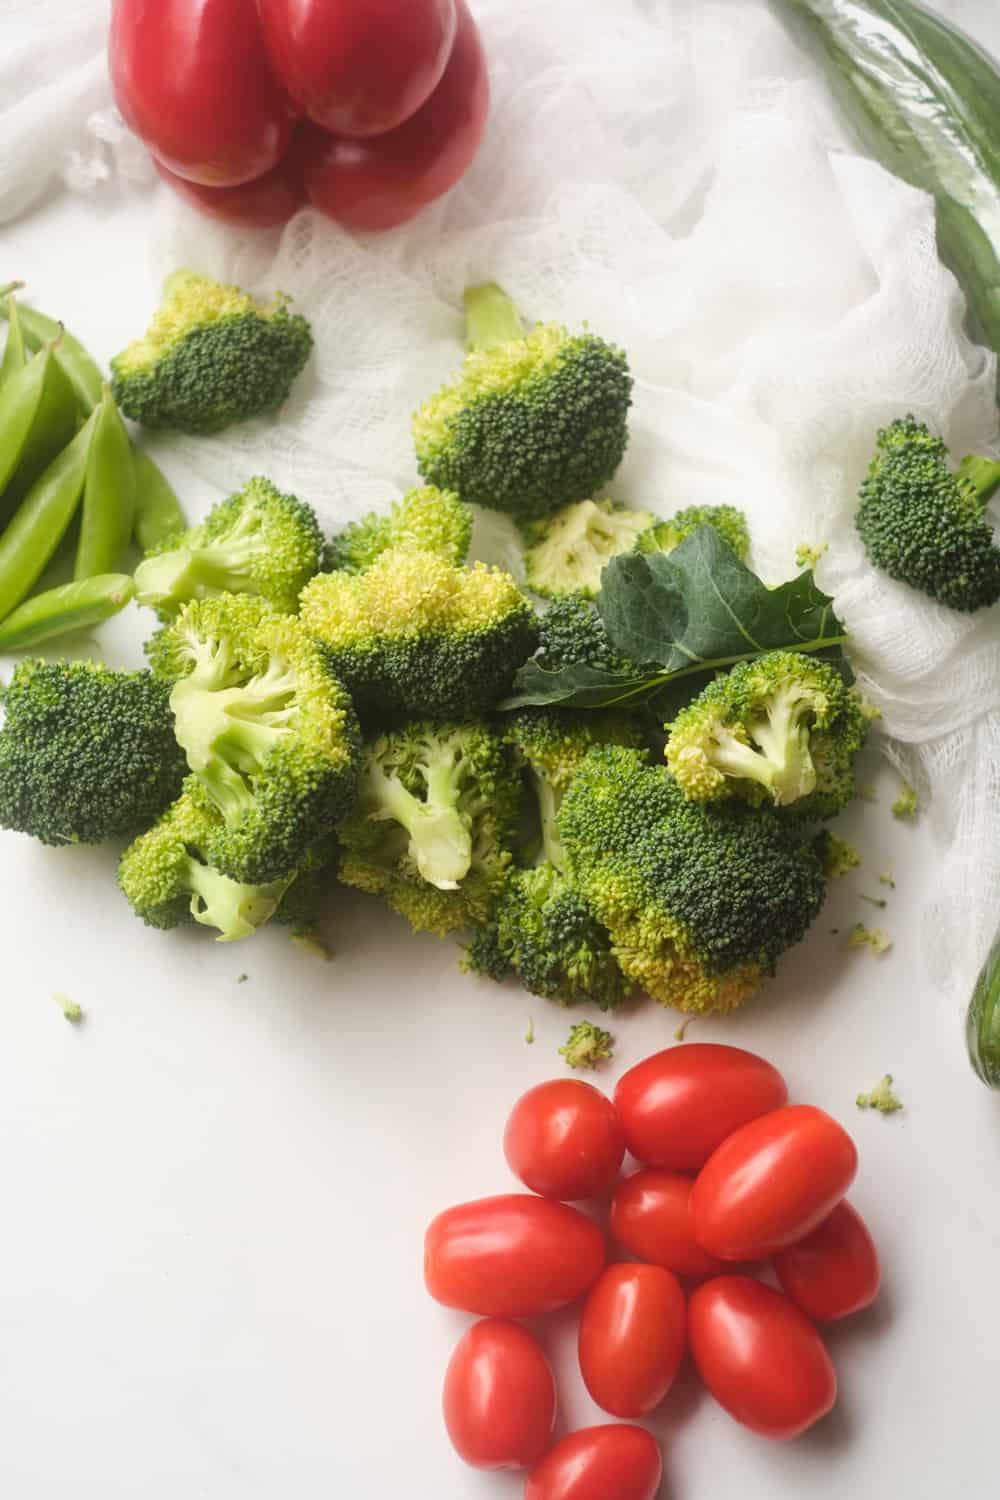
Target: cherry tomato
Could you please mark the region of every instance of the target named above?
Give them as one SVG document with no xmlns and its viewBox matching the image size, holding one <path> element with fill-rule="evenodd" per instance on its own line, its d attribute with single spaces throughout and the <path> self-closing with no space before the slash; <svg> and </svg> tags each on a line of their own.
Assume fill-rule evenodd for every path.
<svg viewBox="0 0 1000 1500">
<path fill-rule="evenodd" d="M 787 1088 L 781 1075 L 766 1060 L 741 1049 L 712 1043 L 684 1043 L 652 1055 L 626 1072 L 618 1083 L 613 1099 L 622 1121 L 628 1150 L 646 1165 L 682 1170 L 697 1170 L 728 1135 L 751 1120 L 787 1103 Z"/>
<path fill-rule="evenodd" d="M 296 113 L 272 67 L 266 51 L 255 0 L 113 0 L 109 58 L 114 99 L 125 120 L 167 168 L 184 179 L 210 186 L 233 186 L 263 175 L 276 165 L 289 143 Z"/>
<path fill-rule="evenodd" d="M 624 1155 L 624 1141 L 621 1126 L 612 1102 L 598 1089 L 582 1080 L 567 1078 L 547 1081 L 526 1092 L 516 1103 L 505 1128 L 504 1152 L 510 1168 L 528 1188 L 546 1198 L 576 1200 L 602 1195 L 613 1185 Z"/>
<path fill-rule="evenodd" d="M 425 1238 L 424 1274 L 428 1292 L 441 1303 L 483 1316 L 531 1318 L 574 1301 L 594 1283 L 605 1263 L 605 1241 L 599 1227 L 573 1207 L 525 1194 L 511 1194 L 486 1198 L 455 1206 L 438 1215 L 429 1226 Z"/>
<path fill-rule="evenodd" d="M 153 163 L 160 176 L 179 196 L 206 215 L 228 223 L 245 227 L 273 227 L 283 225 L 308 201 L 302 177 L 301 165 L 296 161 L 294 144 L 276 166 L 259 178 L 233 187 L 209 187 L 188 181 L 173 173 L 154 156 Z"/>
<path fill-rule="evenodd" d="M 407 122 L 386 134 L 361 140 L 332 136 L 314 128 L 306 184 L 314 206 L 350 229 L 363 232 L 391 228 L 406 222 L 430 202 L 444 194 L 458 181 L 475 156 L 486 122 L 489 100 L 488 74 L 478 29 L 463 0 L 457 0 L 458 27 L 452 52 L 440 83 L 420 109 Z"/>
<path fill-rule="evenodd" d="M 549 1447 L 555 1417 L 556 1393 L 553 1375 L 540 1345 L 528 1331 L 514 1322 L 488 1318 L 469 1329 L 455 1348 L 446 1372 L 443 1394 L 443 1412 L 448 1433 L 455 1450 L 466 1463 L 482 1470 L 530 1468 Z"/>
<path fill-rule="evenodd" d="M 545 1457 L 527 1480 L 523 1500 L 655 1500 L 662 1480 L 662 1462 L 658 1444 L 645 1429 L 629 1425 L 609 1424 L 579 1430 L 562 1439 Z"/>
<path fill-rule="evenodd" d="M 837 1395 L 837 1378 L 831 1359 L 817 1331 L 801 1311 L 778 1292 L 745 1276 L 727 1275 L 704 1283 L 692 1295 L 688 1310 L 689 1341 L 695 1364 L 710 1393 L 736 1420 L 765 1437 L 780 1440 L 794 1438 L 831 1410 Z"/>
<path fill-rule="evenodd" d="M 774 1256 L 774 1270 L 785 1293 L 814 1321 L 823 1322 L 838 1320 L 869 1305 L 878 1293 L 881 1277 L 878 1255 L 872 1238 L 862 1218 L 844 1199 L 812 1234 Z"/>
<path fill-rule="evenodd" d="M 684 1352 L 686 1315 L 684 1295 L 672 1272 L 655 1265 L 623 1263 L 607 1267 L 589 1292 L 581 1315 L 578 1346 L 580 1365 L 585 1384 L 596 1404 L 618 1417 L 639 1417 L 653 1410 L 666 1395 L 675 1378 Z"/>
<path fill-rule="evenodd" d="M 258 0 L 267 45 L 274 64 L 294 100 L 314 122 L 333 133 L 357 137 L 383 133 L 400 125 L 422 105 L 442 78 L 456 32 L 455 0 L 297 0 Z"/>
<path fill-rule="evenodd" d="M 797 1105 L 778 1109 L 740 1128 L 717 1148 L 694 1182 L 690 1203 L 695 1238 L 706 1250 L 724 1260 L 754 1260 L 766 1257 L 808 1235 L 830 1214 L 852 1183 L 857 1169 L 857 1153 L 853 1141 L 836 1121 L 815 1106 Z"/>
<path fill-rule="evenodd" d="M 723 1263 L 703 1250 L 694 1238 L 689 1213 L 689 1202 L 693 1180 L 683 1174 L 645 1167 L 618 1183 L 611 1204 L 610 1225 L 613 1236 L 629 1251 L 644 1261 L 664 1267 L 677 1274 L 698 1277 L 717 1275 L 724 1269 Z"/>
</svg>

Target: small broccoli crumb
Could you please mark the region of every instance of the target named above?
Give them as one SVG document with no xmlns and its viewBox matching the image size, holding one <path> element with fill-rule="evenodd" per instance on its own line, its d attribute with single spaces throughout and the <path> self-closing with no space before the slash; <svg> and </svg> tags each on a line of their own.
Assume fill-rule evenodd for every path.
<svg viewBox="0 0 1000 1500">
<path fill-rule="evenodd" d="M 326 962 L 332 961 L 334 957 L 334 950 L 314 931 L 292 932 L 292 941 L 304 951 Z"/>
<path fill-rule="evenodd" d="M 877 802 L 877 793 L 874 784 L 870 783 L 859 783 L 856 787 L 856 795 L 863 800 L 872 803 Z"/>
<path fill-rule="evenodd" d="M 825 541 L 817 544 L 801 543 L 796 547 L 795 560 L 797 567 L 805 569 L 813 569 L 828 549 L 829 543 Z"/>
<path fill-rule="evenodd" d="M 864 924 L 858 922 L 851 930 L 848 937 L 848 947 L 855 948 L 870 947 L 875 954 L 880 955 L 886 952 L 891 946 L 891 939 L 885 930 L 881 928 L 868 929 Z"/>
<path fill-rule="evenodd" d="M 915 788 L 908 782 L 903 780 L 899 795 L 892 805 L 891 811 L 896 818 L 903 819 L 913 818 L 917 813 L 919 808 L 918 795 Z"/>
<path fill-rule="evenodd" d="M 682 1022 L 676 1030 L 674 1034 L 674 1038 L 676 1042 L 684 1042 L 687 1030 L 691 1023 L 696 1018 L 692 1015 L 688 1015 Z"/>
<path fill-rule="evenodd" d="M 84 1012 L 79 1003 L 58 992 L 54 998 L 61 1007 L 66 1020 L 73 1024 L 78 1024 L 84 1019 Z"/>
<path fill-rule="evenodd" d="M 896 883 L 891 873 L 887 872 L 881 872 L 878 876 L 879 882 L 895 890 Z"/>
<path fill-rule="evenodd" d="M 892 1090 L 893 1077 L 887 1073 L 869 1093 L 859 1093 L 856 1098 L 857 1107 L 861 1109 L 874 1109 L 883 1114 L 891 1114 L 904 1108 L 903 1103 Z"/>
<path fill-rule="evenodd" d="M 820 855 L 825 873 L 828 879 L 838 878 L 861 865 L 861 855 L 854 845 L 827 830 L 822 836 Z"/>
<path fill-rule="evenodd" d="M 611 1059 L 613 1055 L 614 1038 L 611 1033 L 605 1031 L 588 1021 L 583 1021 L 572 1027 L 566 1044 L 558 1050 L 571 1068 L 595 1068 L 600 1062 Z"/>
<path fill-rule="evenodd" d="M 875 907 L 882 909 L 886 908 L 888 903 L 886 899 L 871 896 L 864 893 L 860 893 L 860 899 Z"/>
<path fill-rule="evenodd" d="M 238 984 L 242 984 L 248 981 L 249 975 L 245 973 L 242 973 L 237 977 L 236 982 Z"/>
<path fill-rule="evenodd" d="M 529 1016 L 528 1023 L 528 1027 L 523 1040 L 528 1044 L 533 1044 L 535 1040 L 535 1035 L 533 1018 Z"/>
</svg>

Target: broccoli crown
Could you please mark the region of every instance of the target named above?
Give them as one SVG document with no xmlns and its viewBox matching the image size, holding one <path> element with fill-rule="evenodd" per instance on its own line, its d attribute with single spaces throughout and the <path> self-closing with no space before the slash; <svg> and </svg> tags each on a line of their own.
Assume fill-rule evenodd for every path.
<svg viewBox="0 0 1000 1500">
<path fill-rule="evenodd" d="M 1000 550 L 993 545 L 992 530 L 983 517 L 984 504 L 1000 484 L 1000 464 L 986 458 L 966 458 L 956 471 L 950 468 L 947 446 L 910 415 L 878 432 L 877 449 L 862 487 L 855 522 L 869 561 L 879 570 L 955 610 L 970 612 L 995 603 L 1000 596 Z"/>
<path fill-rule="evenodd" d="M 5 722 L 0 734 L 0 826 L 29 834 L 47 844 L 96 843 L 147 827 L 178 794 L 186 771 L 183 753 L 175 742 L 168 687 L 148 672 L 121 672 L 93 662 L 52 662 L 30 659 L 19 663 L 3 696 Z"/>
<path fill-rule="evenodd" d="M 609 641 L 602 618 L 586 594 L 578 591 L 556 598 L 540 617 L 538 623 L 539 645 L 538 663 L 547 670 L 554 671 L 570 665 L 587 665 L 600 670 L 630 674 L 638 670 L 634 664 L 616 652 Z"/>
<path fill-rule="evenodd" d="M 738 795 L 752 802 L 772 801 L 777 806 L 796 804 L 796 811 L 813 816 L 830 816 L 849 801 L 854 792 L 853 761 L 867 734 L 869 719 L 833 663 L 794 652 L 775 651 L 736 666 L 714 680 L 668 725 L 667 765 L 688 798 L 707 802 Z"/>
<path fill-rule="evenodd" d="M 354 798 L 361 743 L 350 699 L 329 669 L 324 653 L 293 617 L 276 614 L 261 600 L 245 595 L 223 595 L 190 603 L 161 634 L 159 653 L 177 678 L 170 696 L 176 735 L 190 767 L 223 820 L 206 853 L 212 865 L 235 880 L 258 884 L 271 881 L 297 868 L 310 845 L 330 831 Z"/>
<path fill-rule="evenodd" d="M 138 916 L 149 926 L 166 930 L 191 921 L 217 929 L 220 941 L 231 941 L 250 936 L 273 915 L 294 877 L 293 872 L 275 881 L 256 885 L 239 882 L 219 872 L 211 863 L 209 851 L 218 838 L 221 820 L 194 777 L 186 781 L 181 795 L 150 830 L 135 840 L 124 852 L 118 868 L 118 884 Z"/>
<path fill-rule="evenodd" d="M 587 499 L 565 506 L 550 517 L 525 523 L 524 534 L 527 545 L 524 556 L 527 584 L 536 593 L 549 598 L 576 592 L 592 598 L 599 591 L 603 569 L 611 558 L 634 547 L 641 536 L 647 533 L 654 519 L 650 513 L 630 509 L 607 498 L 597 501 Z"/>
<path fill-rule="evenodd" d="M 612 938 L 612 950 L 624 974 L 663 1003 L 689 1011 L 727 1010 L 744 1001 L 774 969 L 778 956 L 803 936 L 820 908 L 826 888 L 820 859 L 795 822 L 782 821 L 771 809 L 736 802 L 707 807 L 689 801 L 664 766 L 651 766 L 643 753 L 625 747 L 603 746 L 590 752 L 568 786 L 557 821 L 571 877 Z"/>
<path fill-rule="evenodd" d="M 501 510 L 523 519 L 550 514 L 562 506 L 598 493 L 617 470 L 625 450 L 632 381 L 624 353 L 590 332 L 574 336 L 556 324 L 543 324 L 524 334 L 512 303 L 497 287 L 470 288 L 465 297 L 470 349 L 460 373 L 415 412 L 412 427 L 419 471 L 428 482 L 456 491 L 465 501 Z"/>
<path fill-rule="evenodd" d="M 654 523 L 637 538 L 636 550 L 644 553 L 671 552 L 689 535 L 702 525 L 711 526 L 742 561 L 746 559 L 750 545 L 749 529 L 744 513 L 731 504 L 686 507 L 668 519 Z"/>
<path fill-rule="evenodd" d="M 566 1044 L 557 1050 L 571 1068 L 582 1068 L 594 1069 L 600 1062 L 612 1059 L 614 1040 L 612 1034 L 587 1021 L 583 1021 L 572 1027 Z"/>
<path fill-rule="evenodd" d="M 328 573 L 313 579 L 302 593 L 301 616 L 304 626 L 322 643 L 334 670 L 349 687 L 360 712 L 382 722 L 411 715 L 446 719 L 472 717 L 492 707 L 509 689 L 517 667 L 531 654 L 537 642 L 536 615 L 509 573 L 480 563 L 458 569 L 431 553 L 390 551 L 377 558 L 364 574 Z"/>
<path fill-rule="evenodd" d="M 335 835 L 331 833 L 311 846 L 306 852 L 290 884 L 280 900 L 272 919 L 275 924 L 286 927 L 295 941 L 319 951 L 326 957 L 330 956 L 319 930 L 321 912 L 327 895 L 335 879 L 339 856 L 339 843 Z"/>
<path fill-rule="evenodd" d="M 465 562 L 469 549 L 472 525 L 472 512 L 454 493 L 429 486 L 409 490 L 385 515 L 372 513 L 349 525 L 331 539 L 323 558 L 326 571 L 344 570 L 353 573 L 363 572 L 388 550 L 432 553 L 457 567 Z"/>
<path fill-rule="evenodd" d="M 279 610 L 295 613 L 302 588 L 318 570 L 322 561 L 323 538 L 312 508 L 293 495 L 281 493 L 265 478 L 255 477 L 240 491 L 215 506 L 203 523 L 167 540 L 140 564 L 135 575 L 137 599 L 169 618 L 189 600 L 208 598 L 223 593 L 245 593 L 262 597 Z"/>
<path fill-rule="evenodd" d="M 280 407 L 309 357 L 313 341 L 308 321 L 287 311 L 288 298 L 280 293 L 266 306 L 236 288 L 190 272 L 177 272 L 166 281 L 163 300 L 146 334 L 111 360 L 112 393 L 123 413 L 148 427 L 172 429 L 197 434 L 215 433 L 237 422 Z"/>
</svg>

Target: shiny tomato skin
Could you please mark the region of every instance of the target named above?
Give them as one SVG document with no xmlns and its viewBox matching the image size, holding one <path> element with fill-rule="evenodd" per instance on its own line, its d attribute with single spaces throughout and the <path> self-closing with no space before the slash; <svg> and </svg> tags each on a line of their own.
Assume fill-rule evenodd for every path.
<svg viewBox="0 0 1000 1500">
<path fill-rule="evenodd" d="M 845 1198 L 811 1234 L 774 1256 L 774 1270 L 785 1293 L 813 1321 L 824 1323 L 841 1319 L 871 1304 L 879 1292 L 881 1276 L 878 1254 L 870 1233 L 861 1217 Z"/>
<path fill-rule="evenodd" d="M 655 1500 L 662 1481 L 662 1461 L 658 1444 L 644 1428 L 622 1424 L 606 1424 L 572 1432 L 552 1448 L 528 1478 L 523 1500 Z"/>
<path fill-rule="evenodd" d="M 613 1099 L 622 1121 L 628 1149 L 642 1164 L 682 1171 L 697 1171 L 727 1136 L 747 1122 L 787 1103 L 787 1088 L 781 1075 L 769 1062 L 740 1048 L 710 1043 L 682 1043 L 650 1056 L 626 1072 L 618 1083 Z"/>
<path fill-rule="evenodd" d="M 570 1201 L 600 1196 L 610 1190 L 615 1181 L 624 1155 L 624 1139 L 618 1116 L 610 1100 L 594 1086 L 578 1079 L 566 1078 L 549 1080 L 529 1090 L 516 1102 L 506 1125 L 503 1144 L 506 1159 L 511 1169 L 530 1190 L 545 1197 Z"/>
<path fill-rule="evenodd" d="M 519 1324 L 499 1319 L 485 1319 L 468 1330 L 456 1346 L 446 1372 L 443 1393 L 443 1411 L 448 1435 L 458 1455 L 469 1465 L 484 1470 L 530 1468 L 550 1446 L 556 1407 L 556 1390 L 551 1368 L 537 1340 Z"/>
<path fill-rule="evenodd" d="M 673 1273 L 659 1266 L 621 1262 L 607 1267 L 590 1290 L 581 1315 L 578 1342 L 580 1368 L 589 1393 L 598 1405 L 616 1417 L 635 1418 L 648 1414 L 662 1401 L 673 1383 L 683 1357 L 686 1341 L 686 1311 L 683 1293 Z"/>
<path fill-rule="evenodd" d="M 710 1253 L 725 1261 L 763 1259 L 809 1235 L 828 1216 L 850 1187 L 857 1170 L 857 1151 L 849 1135 L 834 1119 L 813 1105 L 787 1106 L 750 1122 L 727 1138 L 715 1151 L 696 1178 L 690 1199 L 691 1218 L 696 1240 Z"/>
<path fill-rule="evenodd" d="M 652 1168 L 643 1168 L 627 1177 L 618 1184 L 611 1202 L 610 1226 L 613 1236 L 630 1252 L 645 1262 L 663 1267 L 679 1275 L 702 1278 L 719 1274 L 725 1269 L 723 1262 L 707 1253 L 695 1240 L 690 1219 L 689 1202 L 694 1179 L 683 1174 Z"/>
<path fill-rule="evenodd" d="M 255 0 L 114 0 L 110 32 L 109 61 L 115 102 L 127 123 L 167 168 L 182 178 L 211 187 L 233 186 L 263 175 L 278 163 L 289 142 L 297 113 L 273 70 L 265 48 Z"/>
<path fill-rule="evenodd" d="M 294 101 L 311 120 L 331 133 L 359 137 L 383 133 L 398 127 L 423 104 L 440 81 L 453 46 L 457 24 L 455 0 L 314 0 L 258 0 L 267 47 L 274 65 Z"/>
<path fill-rule="evenodd" d="M 424 1273 L 427 1290 L 439 1302 L 483 1317 L 531 1318 L 571 1303 L 587 1291 L 600 1274 L 605 1262 L 605 1240 L 600 1228 L 573 1207 L 527 1194 L 507 1194 L 476 1200 L 447 1209 L 432 1221 L 425 1235 Z"/>
<path fill-rule="evenodd" d="M 471 164 L 484 131 L 489 105 L 489 87 L 485 57 L 476 25 L 463 0 L 457 0 L 458 26 L 454 46 L 442 79 L 424 105 L 405 123 L 384 135 L 362 139 L 330 136 L 314 127 L 306 183 L 314 207 L 349 229 L 359 232 L 386 230 L 408 221 L 428 204 L 451 189 Z"/>
<path fill-rule="evenodd" d="M 172 172 L 154 156 L 153 163 L 159 175 L 181 198 L 207 216 L 232 225 L 250 228 L 269 228 L 283 225 L 308 202 L 300 166 L 294 161 L 294 144 L 279 163 L 263 176 L 233 187 L 209 187 L 188 181 Z"/>
<path fill-rule="evenodd" d="M 689 1344 L 698 1373 L 713 1396 L 739 1423 L 772 1440 L 789 1440 L 804 1431 L 832 1409 L 838 1392 L 834 1366 L 818 1332 L 804 1314 L 782 1294 L 746 1276 L 728 1275 L 705 1282 L 691 1296 L 688 1311 Z"/>
</svg>

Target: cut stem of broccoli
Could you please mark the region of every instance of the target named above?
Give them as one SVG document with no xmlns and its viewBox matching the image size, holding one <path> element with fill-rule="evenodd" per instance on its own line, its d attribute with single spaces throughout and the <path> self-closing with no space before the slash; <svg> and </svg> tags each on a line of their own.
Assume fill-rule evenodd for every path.
<svg viewBox="0 0 1000 1500">
<path fill-rule="evenodd" d="M 482 350 L 523 337 L 524 329 L 514 301 L 494 282 L 466 289 L 463 299 L 466 317 L 466 347 L 470 350 Z"/>
</svg>

